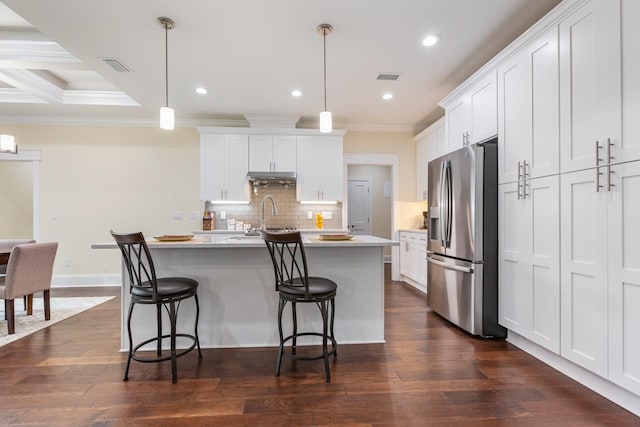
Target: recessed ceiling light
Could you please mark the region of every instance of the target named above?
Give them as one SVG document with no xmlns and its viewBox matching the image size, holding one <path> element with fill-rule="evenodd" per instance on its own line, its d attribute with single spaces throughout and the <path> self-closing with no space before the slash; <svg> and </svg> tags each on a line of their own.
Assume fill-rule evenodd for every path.
<svg viewBox="0 0 640 427">
<path fill-rule="evenodd" d="M 208 89 L 207 89 L 203 87 L 199 87 L 195 89 L 198 94 L 204 95 L 208 93 Z"/>
<path fill-rule="evenodd" d="M 440 36 L 436 34 L 434 34 L 426 36 L 422 42 L 423 46 L 427 46 L 427 47 L 435 45 L 440 40 Z"/>
<path fill-rule="evenodd" d="M 291 92 L 291 96 L 296 97 L 300 97 L 302 94 L 300 90 L 294 90 Z"/>
<path fill-rule="evenodd" d="M 382 97 L 385 100 L 391 100 L 393 98 L 393 94 L 388 92 L 386 93 L 384 93 Z"/>
</svg>

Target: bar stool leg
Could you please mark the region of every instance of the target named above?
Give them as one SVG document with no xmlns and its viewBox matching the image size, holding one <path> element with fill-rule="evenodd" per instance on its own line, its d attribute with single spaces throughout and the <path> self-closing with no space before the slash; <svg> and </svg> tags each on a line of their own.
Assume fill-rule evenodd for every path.
<svg viewBox="0 0 640 427">
<path fill-rule="evenodd" d="M 194 335 L 195 335 L 199 358 L 202 359 L 202 355 L 200 345 L 198 333 L 199 312 L 200 311 L 199 306 L 199 302 L 197 294 L 195 296 L 194 294 L 196 306 L 195 330 Z"/>
<path fill-rule="evenodd" d="M 330 335 L 332 339 L 332 345 L 333 347 L 333 342 L 335 342 L 334 329 L 335 307 L 335 298 L 331 298 L 330 303 L 331 309 L 330 330 Z M 335 347 L 334 350 L 334 359 L 337 359 L 337 347 Z"/>
<path fill-rule="evenodd" d="M 129 306 L 127 321 L 127 326 L 129 342 L 129 349 L 127 362 L 125 370 L 125 374 L 123 380 L 124 381 L 128 381 L 128 374 L 131 361 L 133 352 L 133 343 L 131 329 L 131 321 L 134 304 L 132 301 Z"/>
<path fill-rule="evenodd" d="M 297 350 L 297 308 L 296 303 L 297 302 L 293 301 L 291 302 L 292 306 L 292 312 L 293 328 L 292 349 L 291 354 L 295 355 Z"/>
<path fill-rule="evenodd" d="M 275 376 L 280 376 L 280 371 L 283 353 L 284 339 L 282 327 L 282 317 L 284 309 L 285 303 L 284 299 L 281 297 L 279 298 L 278 313 L 278 325 L 280 342 L 277 360 L 276 368 L 275 372 Z"/>
<path fill-rule="evenodd" d="M 171 300 L 170 304 L 170 315 L 171 331 L 170 335 L 171 357 L 172 383 L 177 383 L 177 367 L 176 344 L 176 317 L 175 302 Z"/>
<path fill-rule="evenodd" d="M 322 301 L 320 304 L 320 310 L 322 315 L 323 325 L 322 347 L 326 382 L 329 383 L 330 381 L 330 372 L 329 367 L 328 348 L 327 344 L 328 336 L 328 306 L 326 301 Z"/>
</svg>

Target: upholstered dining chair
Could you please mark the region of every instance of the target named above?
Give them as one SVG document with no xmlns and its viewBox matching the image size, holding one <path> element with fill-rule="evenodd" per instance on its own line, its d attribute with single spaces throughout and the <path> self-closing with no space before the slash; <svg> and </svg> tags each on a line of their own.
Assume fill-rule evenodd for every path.
<svg viewBox="0 0 640 427">
<path fill-rule="evenodd" d="M 15 322 L 14 301 L 15 297 L 23 297 L 43 290 L 45 320 L 50 320 L 50 291 L 53 266 L 58 246 L 57 241 L 47 243 L 32 243 L 17 245 L 12 248 L 6 270 L 6 275 L 0 276 L 0 298 L 5 299 L 5 313 L 7 318 L 9 334 L 15 334 Z"/>
<path fill-rule="evenodd" d="M 177 383 L 177 358 L 190 352 L 197 347 L 199 358 L 202 358 L 198 334 L 199 305 L 197 291 L 199 285 L 196 280 L 184 277 L 177 277 L 157 278 L 154 264 L 150 251 L 143 234 L 139 232 L 123 234 L 110 232 L 121 251 L 125 270 L 129 280 L 130 301 L 127 319 L 127 326 L 129 345 L 129 352 L 123 381 L 127 381 L 131 360 L 147 363 L 159 362 L 171 360 L 172 383 Z M 131 326 L 133 311 L 136 304 L 150 304 L 156 306 L 156 312 L 157 332 L 156 336 L 138 343 L 134 346 Z M 179 306 L 182 301 L 192 297 L 195 299 L 196 310 L 194 334 L 177 333 L 177 319 Z M 156 357 L 150 357 L 140 354 L 142 347 L 155 342 L 157 346 Z M 162 310 L 164 306 L 169 316 L 170 326 L 170 334 L 162 334 Z M 176 337 L 188 338 L 192 343 L 189 347 L 178 352 L 176 348 Z M 167 357 L 162 355 L 162 341 L 168 337 L 170 345 L 170 353 Z"/>
<path fill-rule="evenodd" d="M 297 360 L 314 360 L 323 359 L 326 383 L 330 383 L 329 356 L 337 357 L 337 343 L 334 337 L 335 298 L 337 290 L 337 284 L 328 278 L 309 276 L 306 256 L 300 232 L 270 232 L 262 230 L 261 235 L 265 242 L 272 260 L 275 276 L 275 289 L 279 295 L 278 315 L 279 347 L 275 375 L 279 376 L 283 356 Z M 322 318 L 322 332 L 308 331 L 299 332 L 297 322 L 297 303 L 312 303 L 318 307 Z M 317 336 L 322 338 L 322 354 L 308 355 L 297 354 L 297 338 L 304 336 Z M 285 338 L 283 331 L 282 320 L 284 310 L 287 303 L 291 303 L 293 333 Z M 292 342 L 290 351 L 285 351 L 284 345 L 288 342 Z M 327 348 L 330 341 L 331 349 Z"/>
</svg>

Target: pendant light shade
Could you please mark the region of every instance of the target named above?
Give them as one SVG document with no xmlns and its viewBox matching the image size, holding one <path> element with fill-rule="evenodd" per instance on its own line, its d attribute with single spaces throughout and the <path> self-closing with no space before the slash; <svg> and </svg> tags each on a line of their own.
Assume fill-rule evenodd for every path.
<svg viewBox="0 0 640 427">
<path fill-rule="evenodd" d="M 18 150 L 17 149 L 17 145 L 13 136 L 12 135 L 2 134 L 0 137 L 0 152 L 4 153 L 17 154 Z"/>
<path fill-rule="evenodd" d="M 324 133 L 328 133 L 332 132 L 332 116 L 331 112 L 327 110 L 326 100 L 327 96 L 326 81 L 326 36 L 331 33 L 333 28 L 330 24 L 322 24 L 317 27 L 317 31 L 323 36 L 323 62 L 324 66 L 323 71 L 324 93 L 324 110 L 320 114 L 320 132 Z"/>
<path fill-rule="evenodd" d="M 169 107 L 168 100 L 168 30 L 175 28 L 175 22 L 169 18 L 163 17 L 159 17 L 158 20 L 159 24 L 164 28 L 165 32 L 165 106 L 160 108 L 160 128 L 167 130 L 174 130 L 174 110 Z"/>
<path fill-rule="evenodd" d="M 165 130 L 174 130 L 174 110 L 169 107 L 161 107 L 160 112 L 160 127 Z"/>
<path fill-rule="evenodd" d="M 332 116 L 331 112 L 327 111 L 322 111 L 320 114 L 320 132 L 324 133 L 328 133 L 332 132 Z"/>
</svg>

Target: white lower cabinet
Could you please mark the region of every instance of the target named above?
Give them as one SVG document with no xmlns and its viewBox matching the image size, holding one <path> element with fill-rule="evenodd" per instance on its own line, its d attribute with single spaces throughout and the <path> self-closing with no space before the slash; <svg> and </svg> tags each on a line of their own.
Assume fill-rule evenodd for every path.
<svg viewBox="0 0 640 427">
<path fill-rule="evenodd" d="M 426 233 L 400 231 L 400 273 L 403 277 L 403 280 L 415 287 L 425 292 L 427 291 L 426 259 L 427 237 Z"/>
<path fill-rule="evenodd" d="M 560 306 L 559 217 L 559 175 L 547 177 L 499 185 L 499 217 L 501 218 L 499 234 L 499 317 L 501 325 L 556 353 L 560 353 Z"/>
<path fill-rule="evenodd" d="M 635 393 L 640 394 L 640 305 L 640 224 L 636 218 L 640 209 L 640 161 L 563 174 L 561 182 L 562 200 L 561 244 L 562 274 L 561 308 L 562 312 L 562 356 L 577 364 Z"/>
</svg>

